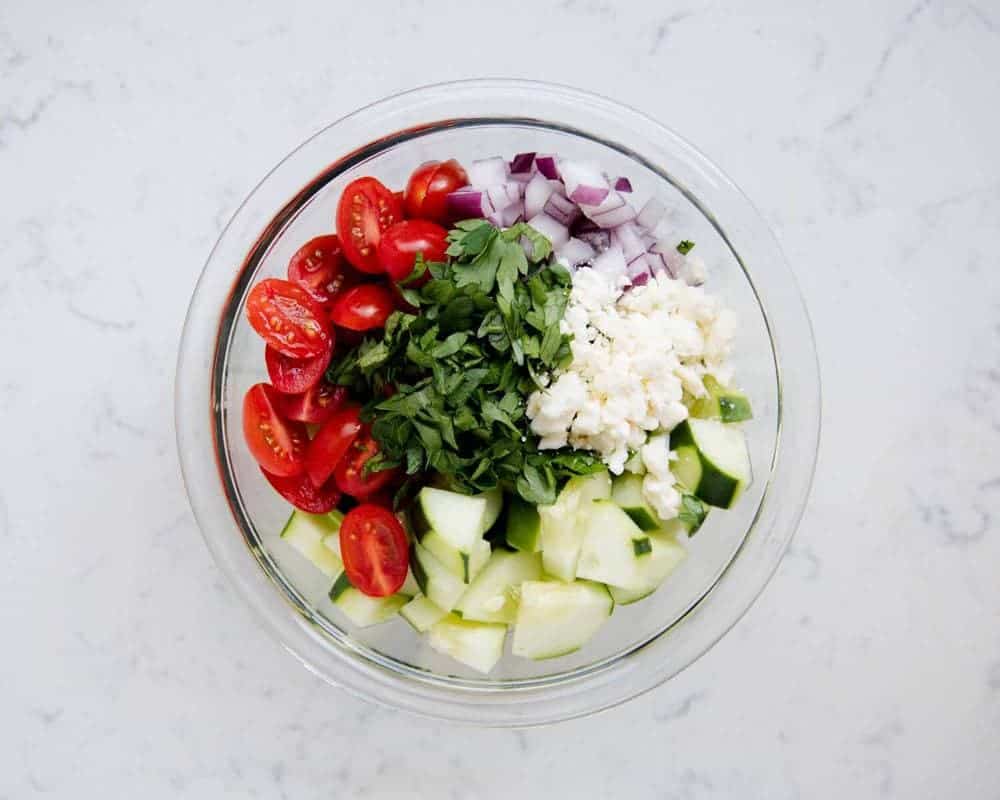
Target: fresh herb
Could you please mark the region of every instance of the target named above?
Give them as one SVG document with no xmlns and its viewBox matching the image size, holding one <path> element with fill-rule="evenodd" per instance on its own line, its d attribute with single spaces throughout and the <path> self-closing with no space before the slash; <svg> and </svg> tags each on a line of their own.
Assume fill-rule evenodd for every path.
<svg viewBox="0 0 1000 800">
<path fill-rule="evenodd" d="M 692 535 L 700 528 L 708 514 L 708 509 L 702 501 L 693 495 L 683 493 L 678 517 L 681 523 L 687 528 L 689 535 Z"/>
<path fill-rule="evenodd" d="M 677 251 L 683 255 L 688 254 L 695 246 L 695 242 L 688 240 L 682 240 L 676 247 Z"/>
<path fill-rule="evenodd" d="M 553 504 L 559 485 L 571 476 L 596 471 L 601 466 L 592 455 L 568 449 L 539 451 L 525 412 L 529 394 L 544 385 L 542 377 L 567 364 L 571 356 L 569 339 L 559 328 L 570 293 L 570 275 L 551 259 L 551 242 L 523 223 L 501 231 L 481 219 L 459 222 L 449 234 L 448 263 L 420 262 L 429 279 L 421 288 L 401 287 L 407 302 L 419 309 L 418 315 L 397 311 L 389 317 L 380 338 L 368 338 L 333 361 L 327 373 L 331 382 L 350 387 L 356 395 L 373 398 L 362 411 L 380 445 L 380 453 L 368 462 L 374 470 L 399 467 L 412 477 L 431 470 L 445 477 L 452 488 L 476 493 L 499 485 L 534 504 Z"/>
</svg>

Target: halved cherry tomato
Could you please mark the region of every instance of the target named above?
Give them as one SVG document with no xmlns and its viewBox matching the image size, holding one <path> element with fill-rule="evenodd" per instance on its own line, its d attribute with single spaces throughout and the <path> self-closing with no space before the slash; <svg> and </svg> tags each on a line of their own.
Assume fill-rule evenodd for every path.
<svg viewBox="0 0 1000 800">
<path fill-rule="evenodd" d="M 454 158 L 444 162 L 430 161 L 418 167 L 410 177 L 405 192 L 405 211 L 408 218 L 429 220 L 444 224 L 450 221 L 446 198 L 448 194 L 468 184 L 468 178 L 466 172 Z"/>
<path fill-rule="evenodd" d="M 245 396 L 243 406 L 243 431 L 249 450 L 260 466 L 273 475 L 281 477 L 298 475 L 305 469 L 307 448 L 309 441 L 304 423 L 282 419 L 278 411 L 281 396 L 271 385 L 260 383 L 251 387 Z"/>
<path fill-rule="evenodd" d="M 344 190 L 339 202 L 336 214 L 336 225 L 344 255 L 352 265 L 363 272 L 376 274 L 381 271 L 377 256 L 377 249 L 382 233 L 392 225 L 403 218 L 402 207 L 392 192 L 376 179 L 369 177 L 364 177 L 351 182 Z"/>
<path fill-rule="evenodd" d="M 334 342 L 333 330 L 331 333 L 328 346 L 325 352 L 312 358 L 289 358 L 268 345 L 265 349 L 265 363 L 271 383 L 276 390 L 285 394 L 299 394 L 307 391 L 319 382 L 330 363 Z"/>
<path fill-rule="evenodd" d="M 401 281 L 410 276 L 418 253 L 422 253 L 424 261 L 443 261 L 447 259 L 446 251 L 449 245 L 447 239 L 448 233 L 446 229 L 435 223 L 424 220 L 406 220 L 397 223 L 385 231 L 381 239 L 378 250 L 378 257 L 383 269 L 392 281 Z M 414 281 L 413 285 L 418 286 L 430 279 L 426 272 L 419 280 Z"/>
<path fill-rule="evenodd" d="M 360 281 L 360 275 L 344 259 L 339 239 L 336 235 L 323 235 L 312 239 L 304 245 L 291 257 L 287 271 L 288 280 L 304 289 L 313 299 L 322 304 L 328 304 L 339 291 Z"/>
<path fill-rule="evenodd" d="M 331 308 L 331 319 L 336 325 L 355 331 L 364 331 L 384 326 L 386 320 L 396 307 L 392 292 L 384 286 L 376 284 L 363 284 L 344 291 L 335 299 Z"/>
<path fill-rule="evenodd" d="M 333 473 L 338 464 L 362 428 L 362 424 L 359 417 L 360 407 L 352 404 L 337 411 L 323 425 L 309 444 L 305 456 L 305 470 L 316 487 L 322 487 Z"/>
<path fill-rule="evenodd" d="M 409 558 L 407 538 L 402 525 L 390 510 L 381 506 L 365 503 L 350 510 L 344 518 L 339 533 L 341 550 L 346 574 L 352 585 L 368 596 L 383 597 L 397 592 L 406 580 Z"/>
<path fill-rule="evenodd" d="M 313 358 L 327 351 L 331 347 L 330 335 L 321 306 L 302 288 L 284 280 L 271 278 L 260 281 L 249 293 L 246 310 L 249 321 L 254 330 L 272 347 L 282 354 L 292 358 Z"/>
<path fill-rule="evenodd" d="M 335 385 L 323 378 L 302 394 L 285 395 L 280 398 L 280 409 L 283 416 L 288 419 L 314 424 L 321 424 L 327 421 L 347 400 L 348 392 L 345 387 Z"/>
<path fill-rule="evenodd" d="M 378 442 L 373 438 L 369 426 L 365 425 L 362 430 L 350 445 L 334 471 L 334 477 L 338 488 L 343 492 L 357 498 L 364 498 L 375 494 L 392 482 L 399 474 L 399 469 L 390 469 L 366 473 L 364 469 L 366 462 L 380 451 Z"/>
<path fill-rule="evenodd" d="M 289 477 L 275 476 L 262 469 L 261 470 L 265 477 L 275 490 L 286 500 L 297 508 L 311 514 L 324 514 L 334 509 L 341 498 L 341 494 L 332 480 L 317 489 L 312 483 L 308 476 L 304 474 Z"/>
</svg>

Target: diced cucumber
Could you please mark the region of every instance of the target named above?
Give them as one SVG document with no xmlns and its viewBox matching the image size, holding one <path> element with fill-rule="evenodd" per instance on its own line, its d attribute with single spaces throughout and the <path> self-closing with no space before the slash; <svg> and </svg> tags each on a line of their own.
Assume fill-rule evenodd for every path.
<svg viewBox="0 0 1000 800">
<path fill-rule="evenodd" d="M 578 580 L 571 583 L 552 581 L 525 581 L 521 587 L 521 600 L 515 624 L 512 651 L 515 655 L 536 659 L 553 658 L 571 653 L 583 646 L 597 631 L 613 611 L 614 602 L 606 587 L 597 583 Z"/>
<path fill-rule="evenodd" d="M 673 473 L 684 486 L 705 503 L 722 508 L 730 508 L 751 480 L 751 470 L 745 437 L 739 429 L 714 420 L 702 420 L 689 418 L 676 427 L 671 433 L 670 443 L 678 458 L 670 464 Z"/>
<path fill-rule="evenodd" d="M 412 569 L 408 568 L 407 575 L 401 588 L 400 588 L 398 593 L 413 597 L 420 593 L 420 589 L 417 583 Z"/>
<path fill-rule="evenodd" d="M 532 553 L 541 551 L 541 539 L 540 532 L 541 522 L 537 508 L 518 496 L 512 496 L 509 501 L 507 512 L 506 531 L 505 538 L 508 545 L 518 550 Z"/>
<path fill-rule="evenodd" d="M 452 611 L 468 587 L 462 580 L 453 573 L 419 543 L 415 543 L 412 550 L 411 567 L 418 586 L 425 596 L 445 611 Z"/>
<path fill-rule="evenodd" d="M 467 495 L 431 487 L 424 487 L 419 493 L 413 508 L 413 522 L 419 536 L 433 529 L 449 540 L 457 550 L 471 554 L 473 546 L 491 526 L 502 509 L 502 494 L 499 489 L 479 495 Z"/>
<path fill-rule="evenodd" d="M 363 593 L 351 584 L 346 574 L 342 572 L 335 582 L 329 594 L 331 600 L 348 618 L 351 622 L 360 627 L 365 627 L 386 621 L 398 612 L 410 600 L 406 595 L 396 594 L 385 597 L 372 597 Z"/>
<path fill-rule="evenodd" d="M 586 476 L 578 476 L 569 480 L 553 505 L 538 507 L 544 569 L 548 574 L 568 582 L 575 578 L 583 535 L 580 514 L 588 514 L 592 500 L 611 498 L 611 480 L 606 470 Z"/>
<path fill-rule="evenodd" d="M 592 501 L 590 511 L 581 518 L 584 534 L 576 573 L 578 577 L 630 589 L 644 585 L 639 562 L 647 560 L 650 554 L 648 549 L 649 541 L 648 536 L 624 511 L 611 501 Z"/>
<path fill-rule="evenodd" d="M 465 583 L 469 583 L 485 565 L 489 558 L 491 550 L 489 543 L 481 539 L 475 542 L 472 546 L 471 552 L 466 553 L 455 548 L 452 542 L 437 531 L 432 529 L 427 532 L 420 540 L 421 545 L 433 555 L 448 569 Z"/>
<path fill-rule="evenodd" d="M 640 529 L 646 531 L 659 529 L 663 524 L 655 511 L 646 501 L 642 490 L 643 476 L 635 474 L 624 474 L 614 479 L 612 489 L 612 500 L 628 514 Z"/>
<path fill-rule="evenodd" d="M 707 391 L 707 396 L 695 400 L 691 407 L 691 415 L 698 418 L 718 420 L 724 423 L 734 423 L 752 419 L 752 410 L 749 400 L 745 394 L 739 391 L 722 386 L 712 375 L 706 375 L 703 380 L 704 385 Z"/>
<path fill-rule="evenodd" d="M 315 515 L 296 510 L 292 514 L 281 533 L 280 538 L 292 546 L 326 575 L 332 578 L 338 575 L 342 569 L 342 563 L 339 557 L 339 550 L 336 554 L 324 546 L 325 537 L 339 532 L 340 522 L 344 516 L 332 511 L 330 515 Z"/>
<path fill-rule="evenodd" d="M 504 496 L 502 490 L 497 488 L 485 492 L 477 496 L 484 499 L 485 503 L 485 508 L 482 520 L 480 524 L 481 528 L 480 534 L 483 535 L 492 528 L 501 515 L 504 505 Z"/>
<path fill-rule="evenodd" d="M 643 598 L 654 592 L 672 571 L 683 561 L 687 554 L 685 548 L 679 543 L 676 535 L 665 531 L 649 533 L 648 538 L 651 549 L 649 553 L 638 561 L 639 581 L 628 588 L 611 585 L 608 588 L 616 604 L 625 605 Z"/>
<path fill-rule="evenodd" d="M 487 565 L 469 587 L 456 606 L 456 611 L 461 612 L 463 619 L 485 622 L 514 623 L 520 596 L 520 586 L 525 581 L 542 579 L 542 566 L 540 554 L 497 550 L 492 555 Z"/>
<path fill-rule="evenodd" d="M 489 673 L 502 657 L 507 628 L 506 625 L 468 621 L 449 613 L 428 631 L 428 642 L 432 648 L 484 674 Z"/>
<path fill-rule="evenodd" d="M 448 614 L 422 594 L 418 594 L 400 609 L 399 613 L 417 632 L 424 633 Z"/>
</svg>

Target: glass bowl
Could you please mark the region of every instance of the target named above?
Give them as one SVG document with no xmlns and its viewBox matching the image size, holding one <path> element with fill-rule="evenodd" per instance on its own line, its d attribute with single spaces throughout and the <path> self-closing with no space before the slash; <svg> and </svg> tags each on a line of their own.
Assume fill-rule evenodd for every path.
<svg viewBox="0 0 1000 800">
<path fill-rule="evenodd" d="M 647 116 L 605 98 L 561 86 L 510 80 L 474 80 L 425 87 L 377 102 L 328 126 L 289 155 L 255 188 L 223 231 L 197 284 L 185 324 L 176 380 L 176 420 L 180 455 L 191 504 L 211 553 L 258 617 L 290 652 L 329 683 L 388 706 L 452 721 L 499 726 L 525 726 L 575 717 L 613 706 L 657 686 L 695 661 L 744 614 L 775 570 L 803 511 L 814 470 L 820 425 L 820 384 L 810 323 L 792 275 L 773 236 L 751 203 L 719 169 L 679 136 Z M 411 171 L 425 160 L 455 157 L 462 161 L 524 151 L 552 152 L 599 162 L 609 174 L 630 177 L 638 203 L 655 194 L 672 210 L 668 222 L 679 238 L 693 239 L 709 268 L 708 287 L 738 313 L 741 323 L 734 361 L 738 381 L 751 397 L 756 416 L 746 427 L 755 482 L 732 511 L 714 512 L 690 545 L 690 556 L 659 591 L 643 601 L 620 608 L 592 641 L 575 654 L 537 663 L 507 654 L 488 678 L 434 652 L 400 619 L 360 630 L 346 622 L 327 598 L 328 580 L 277 538 L 291 509 L 264 480 L 243 443 L 240 420 L 242 397 L 249 386 L 266 378 L 262 343 L 247 323 L 242 309 L 249 288 L 264 276 L 283 276 L 290 255 L 307 239 L 333 230 L 334 206 L 343 187 L 353 178 L 370 174 L 400 189 Z"/>
</svg>

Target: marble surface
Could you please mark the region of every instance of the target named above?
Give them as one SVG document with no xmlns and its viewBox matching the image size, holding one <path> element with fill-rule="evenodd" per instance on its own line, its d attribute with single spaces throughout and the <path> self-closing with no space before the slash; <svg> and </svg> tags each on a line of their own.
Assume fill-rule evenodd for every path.
<svg viewBox="0 0 1000 800">
<path fill-rule="evenodd" d="M 0 6 L 0 541 L 0 616 L 5 632 L 0 663 L 0 797 L 409 797 L 876 798 L 1000 798 L 1000 333 L 1000 110 L 1000 8 L 994 0 L 686 2 L 532 1 L 487 11 L 487 4 L 431 2 L 56 2 L 9 0 Z M 363 103 L 416 84 L 479 74 L 539 77 L 605 92 L 655 115 L 698 144 L 743 186 L 773 225 L 797 273 L 814 321 L 825 385 L 824 439 L 812 501 L 789 557 L 754 608 L 723 642 L 668 686 L 597 718 L 526 732 L 457 729 L 385 711 L 333 690 L 298 666 L 258 628 L 213 564 L 186 506 L 173 440 L 172 385 L 177 343 L 190 291 L 220 227 L 267 168 L 312 131 Z"/>
</svg>

